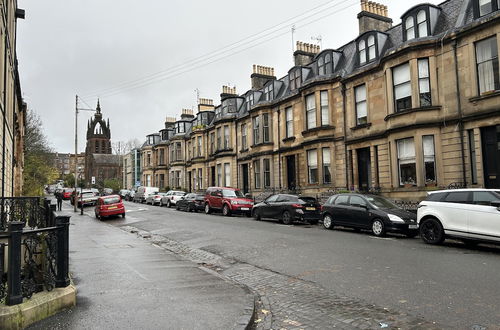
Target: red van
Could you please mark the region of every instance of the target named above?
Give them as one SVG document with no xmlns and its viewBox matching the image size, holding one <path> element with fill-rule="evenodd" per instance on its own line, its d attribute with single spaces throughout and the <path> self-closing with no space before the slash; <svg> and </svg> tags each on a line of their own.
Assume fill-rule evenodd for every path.
<svg viewBox="0 0 500 330">
<path fill-rule="evenodd" d="M 96 218 L 102 220 L 102 218 L 114 215 L 122 215 L 122 217 L 125 217 L 125 209 L 120 195 L 109 195 L 107 196 L 103 196 L 98 198 L 95 209 L 95 214 Z"/>
<path fill-rule="evenodd" d="M 245 197 L 242 192 L 238 189 L 227 187 L 209 187 L 206 191 L 204 201 L 205 199 L 205 213 L 208 214 L 215 210 L 221 210 L 223 215 L 228 216 L 234 213 L 241 213 L 245 214 L 249 217 L 251 216 L 253 205 L 253 200 Z"/>
</svg>

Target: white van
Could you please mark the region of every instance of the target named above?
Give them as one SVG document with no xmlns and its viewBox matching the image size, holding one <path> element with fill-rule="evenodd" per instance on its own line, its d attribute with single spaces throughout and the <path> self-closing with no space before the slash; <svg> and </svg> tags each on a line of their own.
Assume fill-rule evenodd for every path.
<svg viewBox="0 0 500 330">
<path fill-rule="evenodd" d="M 133 198 L 133 202 L 137 202 L 144 203 L 147 196 L 150 194 L 154 193 L 159 192 L 159 188 L 155 187 L 150 187 L 140 186 L 139 188 L 138 186 L 136 193 L 135 193 Z"/>
</svg>

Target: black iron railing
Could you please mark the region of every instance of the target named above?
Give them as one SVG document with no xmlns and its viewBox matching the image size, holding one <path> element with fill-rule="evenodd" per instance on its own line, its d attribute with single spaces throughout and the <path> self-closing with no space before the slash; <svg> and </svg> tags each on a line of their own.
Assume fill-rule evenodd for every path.
<svg viewBox="0 0 500 330">
<path fill-rule="evenodd" d="M 35 293 L 45 290 L 50 291 L 56 287 L 65 287 L 69 285 L 68 268 L 69 242 L 69 216 L 58 216 L 55 212 L 55 205 L 51 205 L 49 200 L 38 198 L 6 198 L 0 199 L 2 208 L 0 238 L 0 302 L 10 305 L 20 304 L 24 298 L 30 298 Z M 7 253 L 7 263 L 3 262 Z"/>
</svg>

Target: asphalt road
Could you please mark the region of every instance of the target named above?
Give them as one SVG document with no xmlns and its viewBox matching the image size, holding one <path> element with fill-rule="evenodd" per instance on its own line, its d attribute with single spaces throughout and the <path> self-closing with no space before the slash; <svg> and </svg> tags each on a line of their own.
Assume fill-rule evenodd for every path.
<svg viewBox="0 0 500 330">
<path fill-rule="evenodd" d="M 448 241 L 442 246 L 425 245 L 419 238 L 410 239 L 396 235 L 377 239 L 366 232 L 358 233 L 348 229 L 327 230 L 320 226 L 298 225 L 286 226 L 270 220 L 258 221 L 244 217 L 224 217 L 220 214 L 208 215 L 200 213 L 188 213 L 160 207 L 126 202 L 127 217 L 108 219 L 108 223 L 118 226 L 129 225 L 215 254 L 279 273 L 310 281 L 336 294 L 354 298 L 389 309 L 402 311 L 451 328 L 465 329 L 476 328 L 500 329 L 500 247 L 490 246 L 479 246 L 475 248 L 467 248 L 459 242 Z"/>
</svg>

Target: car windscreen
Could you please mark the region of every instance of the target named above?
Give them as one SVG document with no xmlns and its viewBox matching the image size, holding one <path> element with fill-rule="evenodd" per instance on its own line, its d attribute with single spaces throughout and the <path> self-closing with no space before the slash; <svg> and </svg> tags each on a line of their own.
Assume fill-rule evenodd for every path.
<svg viewBox="0 0 500 330">
<path fill-rule="evenodd" d="M 240 190 L 235 190 L 223 189 L 222 192 L 224 197 L 238 197 L 242 198 L 244 197 Z"/>
<path fill-rule="evenodd" d="M 377 208 L 396 209 L 400 208 L 399 207 L 391 201 L 385 198 L 378 196 L 366 196 L 366 198 L 371 204 Z"/>
<path fill-rule="evenodd" d="M 183 192 L 175 192 L 174 195 L 177 196 L 183 196 L 186 194 Z"/>
<path fill-rule="evenodd" d="M 103 204 L 113 204 L 118 203 L 120 202 L 120 198 L 118 197 L 111 197 L 109 198 L 104 198 L 103 200 Z"/>
<path fill-rule="evenodd" d="M 315 198 L 311 197 L 299 197 L 299 201 L 300 200 L 308 204 L 313 204 L 317 202 Z"/>
<path fill-rule="evenodd" d="M 85 198 L 94 197 L 94 194 L 90 192 L 90 193 L 85 192 L 83 193 L 82 194 L 82 198 Z"/>
</svg>

